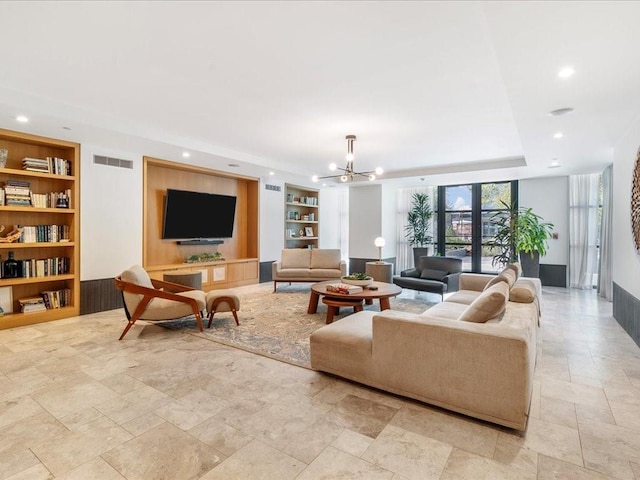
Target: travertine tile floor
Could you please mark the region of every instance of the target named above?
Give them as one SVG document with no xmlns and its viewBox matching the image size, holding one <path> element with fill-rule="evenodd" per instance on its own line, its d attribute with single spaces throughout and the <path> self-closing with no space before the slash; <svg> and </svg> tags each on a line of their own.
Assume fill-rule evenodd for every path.
<svg viewBox="0 0 640 480">
<path fill-rule="evenodd" d="M 320 374 L 156 326 L 136 326 L 122 342 L 116 341 L 123 326 L 123 313 L 113 311 L 0 332 L 0 479 L 9 479 L 219 479 L 487 479 L 640 479 L 640 350 L 611 317 L 612 306 L 591 292 L 544 288 L 543 315 L 530 421 L 525 435 L 499 427 Z"/>
</svg>

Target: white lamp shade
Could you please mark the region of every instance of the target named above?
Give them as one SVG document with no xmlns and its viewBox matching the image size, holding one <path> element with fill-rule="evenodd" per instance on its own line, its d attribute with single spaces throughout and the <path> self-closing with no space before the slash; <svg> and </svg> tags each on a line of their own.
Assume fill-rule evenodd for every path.
<svg viewBox="0 0 640 480">
<path fill-rule="evenodd" d="M 376 247 L 384 247 L 386 243 L 384 238 L 380 237 L 377 237 L 374 242 Z"/>
</svg>

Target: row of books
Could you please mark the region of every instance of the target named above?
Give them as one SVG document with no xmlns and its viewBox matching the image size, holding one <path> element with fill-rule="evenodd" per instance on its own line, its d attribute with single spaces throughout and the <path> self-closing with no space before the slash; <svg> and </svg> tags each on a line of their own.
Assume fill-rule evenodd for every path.
<svg viewBox="0 0 640 480">
<path fill-rule="evenodd" d="M 25 157 L 22 161 L 22 165 L 24 170 L 68 176 L 71 175 L 71 162 L 62 158 L 54 157 L 47 157 L 44 159 Z"/>
<path fill-rule="evenodd" d="M 55 290 L 50 290 L 41 292 L 41 294 L 47 309 L 58 308 L 64 307 L 71 304 L 71 292 L 69 288 L 65 289 Z"/>
<path fill-rule="evenodd" d="M 53 242 L 62 242 L 69 241 L 70 237 L 70 227 L 67 225 L 46 225 L 24 226 L 19 225 L 18 227 L 22 227 L 22 233 L 18 241 L 20 243 Z"/>
<path fill-rule="evenodd" d="M 18 300 L 22 313 L 29 313 L 47 310 L 47 309 L 60 308 L 71 304 L 71 294 L 70 289 L 61 289 L 59 290 L 50 290 L 41 292 L 40 296 L 28 297 L 22 298 Z"/>
<path fill-rule="evenodd" d="M 2 205 L 25 206 L 31 206 L 31 199 L 30 182 L 15 180 L 7 180 L 5 183 L 2 194 Z"/>
<path fill-rule="evenodd" d="M 43 277 L 55 275 L 61 275 L 69 273 L 70 269 L 70 259 L 67 257 L 50 257 L 52 258 L 36 259 L 30 259 L 16 260 L 17 264 L 17 278 L 22 278 Z"/>
<path fill-rule="evenodd" d="M 71 190 L 68 189 L 63 192 L 52 192 L 44 194 L 31 193 L 31 205 L 40 208 L 67 208 L 70 206 Z"/>
</svg>

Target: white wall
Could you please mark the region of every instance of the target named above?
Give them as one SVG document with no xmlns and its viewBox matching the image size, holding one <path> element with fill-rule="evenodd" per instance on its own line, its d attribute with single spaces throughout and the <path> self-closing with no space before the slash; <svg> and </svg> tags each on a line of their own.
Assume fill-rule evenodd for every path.
<svg viewBox="0 0 640 480">
<path fill-rule="evenodd" d="M 561 177 L 550 177 L 520 180 L 518 188 L 519 198 L 519 206 L 523 207 L 532 208 L 533 212 L 539 215 L 545 220 L 554 224 L 553 232 L 558 234 L 558 240 L 550 239 L 547 254 L 539 261 L 544 264 L 557 265 L 568 265 L 569 237 L 569 184 L 567 175 Z"/>
<path fill-rule="evenodd" d="M 382 230 L 381 213 L 383 200 L 382 185 L 369 185 L 367 186 L 350 187 L 349 192 L 349 256 L 352 258 L 368 258 L 370 259 L 378 257 L 378 250 L 374 243 L 375 238 L 382 235 Z"/>
<path fill-rule="evenodd" d="M 284 196 L 285 189 L 284 182 L 270 179 L 260 181 L 259 204 L 259 253 L 261 262 L 279 260 L 284 246 L 284 235 L 285 201 Z M 281 186 L 280 192 L 265 189 L 265 183 Z"/>
<path fill-rule="evenodd" d="M 396 240 L 397 232 L 397 201 L 396 197 L 397 187 L 382 185 L 381 226 L 381 236 L 385 239 L 386 243 L 382 251 L 382 258 L 392 258 L 396 256 L 397 248 Z M 376 250 L 376 259 L 378 254 Z"/>
<path fill-rule="evenodd" d="M 340 249 L 340 218 L 341 206 L 340 189 L 336 188 L 326 188 L 319 191 L 319 209 L 320 229 L 319 248 L 332 249 Z"/>
<path fill-rule="evenodd" d="M 81 251 L 81 265 L 80 280 L 89 280 L 114 277 L 132 265 L 142 263 L 142 155 L 129 152 L 118 151 L 93 145 L 81 144 L 81 203 L 80 207 Z M 133 161 L 134 169 L 129 169 L 93 164 L 93 154 L 125 159 Z"/>
<path fill-rule="evenodd" d="M 613 240 L 613 263 L 612 267 L 613 281 L 636 298 L 640 299 L 640 281 L 638 281 L 638 273 L 640 269 L 640 256 L 636 251 L 634 245 L 631 226 L 631 210 L 630 206 L 633 170 L 638 149 L 640 145 L 640 118 L 638 118 L 624 136 L 616 145 L 614 151 L 613 174 L 613 220 L 612 224 Z"/>
</svg>

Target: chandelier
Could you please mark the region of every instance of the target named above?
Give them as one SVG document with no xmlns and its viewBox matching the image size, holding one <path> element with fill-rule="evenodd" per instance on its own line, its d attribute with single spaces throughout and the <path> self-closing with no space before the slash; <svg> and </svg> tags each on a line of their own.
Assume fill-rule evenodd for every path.
<svg viewBox="0 0 640 480">
<path fill-rule="evenodd" d="M 373 171 L 363 172 L 355 172 L 353 165 L 354 156 L 353 151 L 353 143 L 356 139 L 356 135 L 346 135 L 347 144 L 346 167 L 342 168 L 338 167 L 335 163 L 331 163 L 328 168 L 332 171 L 339 170 L 343 172 L 341 174 L 325 176 L 320 177 L 316 175 L 312 176 L 312 181 L 316 182 L 319 180 L 333 178 L 340 178 L 340 182 L 349 182 L 354 180 L 356 176 L 364 177 L 371 181 L 375 181 L 376 175 L 380 175 L 384 172 L 382 168 L 378 167 Z"/>
</svg>

